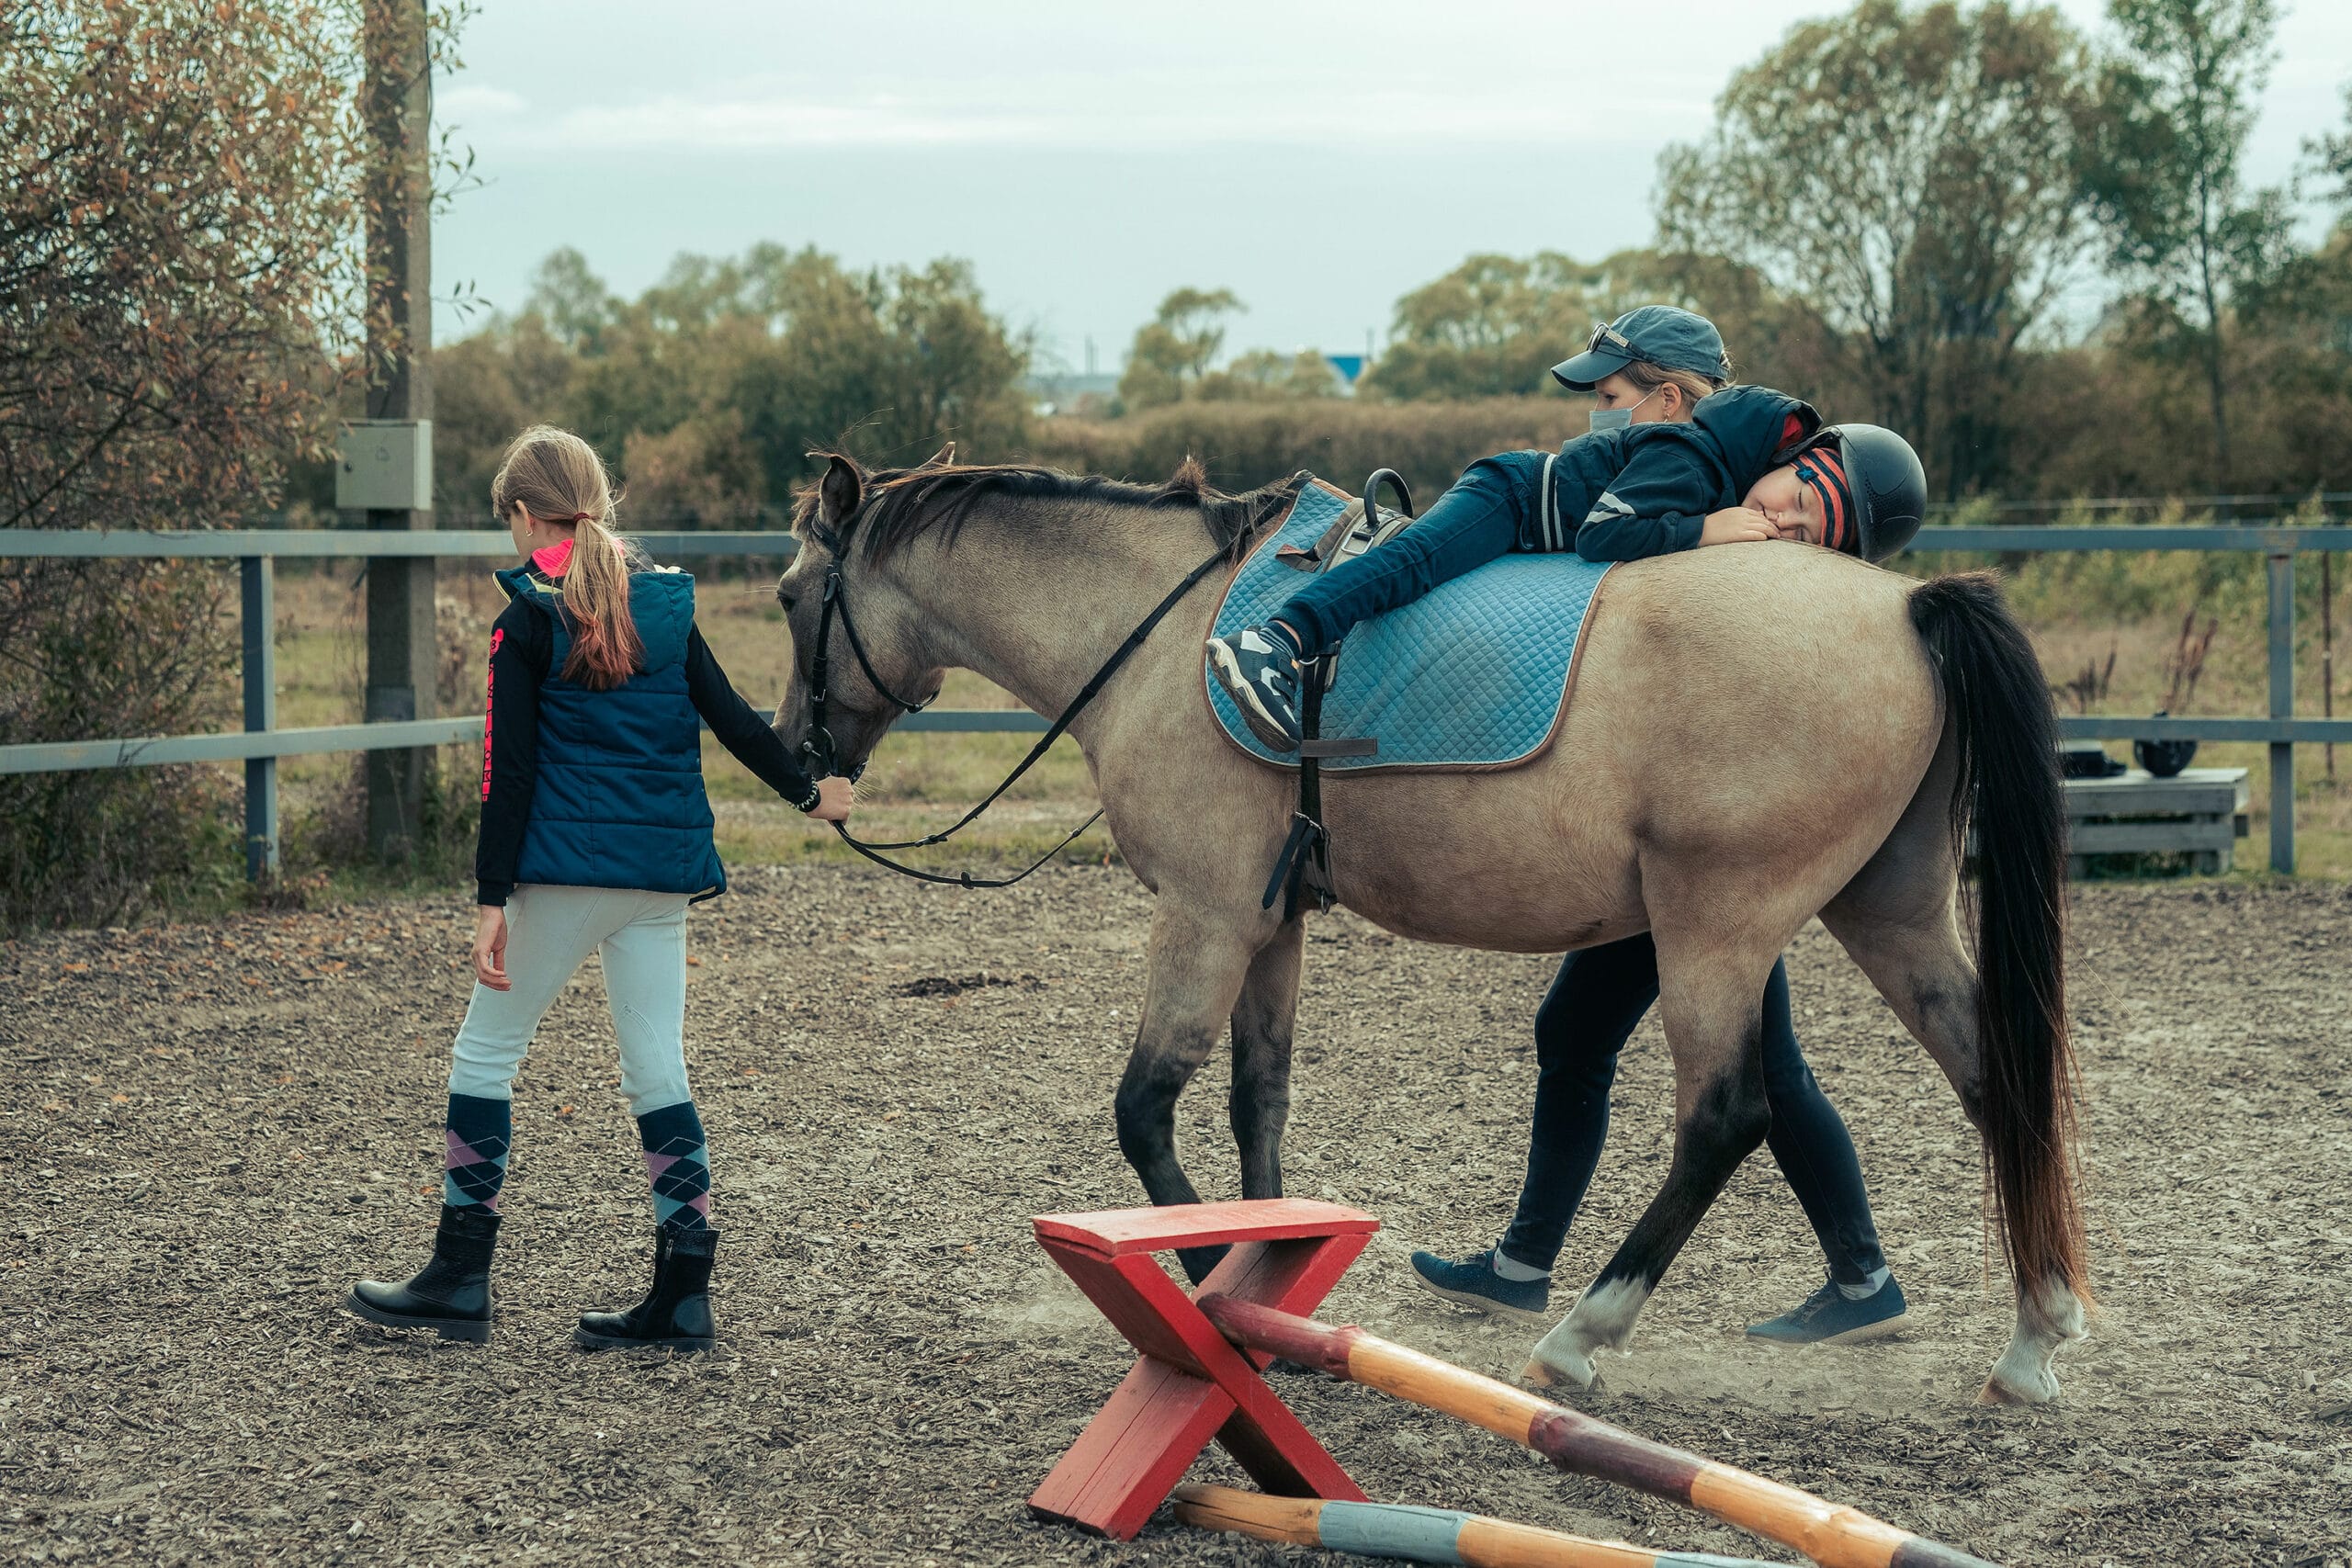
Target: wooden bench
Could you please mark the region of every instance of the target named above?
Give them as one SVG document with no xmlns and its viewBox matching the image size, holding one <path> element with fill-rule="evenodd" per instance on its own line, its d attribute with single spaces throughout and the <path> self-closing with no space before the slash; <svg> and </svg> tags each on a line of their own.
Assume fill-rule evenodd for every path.
<svg viewBox="0 0 2352 1568">
<path fill-rule="evenodd" d="M 2092 855 L 2164 852 L 2191 854 L 2193 870 L 2211 875 L 2231 870 L 2235 840 L 2248 835 L 2249 776 L 2245 768 L 2188 768 L 2174 778 L 2160 779 L 2136 768 L 2112 778 L 2065 780 L 2069 829 L 2068 874 L 2075 879 L 2086 877 Z"/>
</svg>

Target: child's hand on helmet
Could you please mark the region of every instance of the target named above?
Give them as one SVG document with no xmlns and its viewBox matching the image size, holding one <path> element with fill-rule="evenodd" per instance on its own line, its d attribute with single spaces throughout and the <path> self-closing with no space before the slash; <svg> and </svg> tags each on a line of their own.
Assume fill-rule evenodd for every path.
<svg viewBox="0 0 2352 1568">
<path fill-rule="evenodd" d="M 853 780 L 839 776 L 829 776 L 818 782 L 819 799 L 817 804 L 807 811 L 807 816 L 813 819 L 827 822 L 842 822 L 847 819 L 854 804 L 854 785 Z"/>
<path fill-rule="evenodd" d="M 1755 508 L 1743 506 L 1724 509 L 1709 514 L 1704 521 L 1699 545 L 1702 547 L 1733 543 L 1771 541 L 1782 536 L 1781 529 L 1762 512 Z"/>
</svg>

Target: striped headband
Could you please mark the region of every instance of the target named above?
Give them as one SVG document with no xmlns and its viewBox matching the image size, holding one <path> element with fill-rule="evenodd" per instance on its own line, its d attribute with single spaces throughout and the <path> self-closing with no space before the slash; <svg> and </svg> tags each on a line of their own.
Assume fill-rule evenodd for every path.
<svg viewBox="0 0 2352 1568">
<path fill-rule="evenodd" d="M 1852 519 L 1852 503 L 1848 479 L 1835 449 L 1817 446 L 1797 457 L 1794 464 L 1799 479 L 1812 489 L 1819 498 L 1825 521 L 1824 545 L 1831 549 L 1851 553 L 1859 543 Z"/>
</svg>

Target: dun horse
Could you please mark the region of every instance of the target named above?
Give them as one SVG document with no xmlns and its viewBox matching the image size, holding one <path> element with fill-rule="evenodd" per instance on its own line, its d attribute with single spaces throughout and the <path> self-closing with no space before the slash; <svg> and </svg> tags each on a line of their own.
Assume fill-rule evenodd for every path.
<svg viewBox="0 0 2352 1568">
<path fill-rule="evenodd" d="M 1663 1190 L 1566 1318 L 1536 1345 L 1526 1376 L 1589 1387 L 1599 1349 L 1623 1347 L 1664 1272 L 1769 1122 L 1760 1066 L 1760 1001 L 1774 957 L 1816 913 L 1944 1072 L 1979 1132 L 2017 1287 L 2016 1333 L 1984 1387 L 1987 1402 L 2052 1399 L 2053 1351 L 2083 1332 L 2084 1244 L 2073 1170 L 2073 1077 L 2063 992 L 2064 809 L 2050 701 L 2035 655 L 1988 578 L 1951 576 L 1922 584 L 1818 548 L 1747 546 L 1634 563 L 1611 574 L 1588 624 L 1575 696 L 1555 745 L 1527 766 L 1495 773 L 1326 776 L 1339 900 L 1403 937 L 1507 951 L 1547 953 L 1651 931 L 1677 1087 L 1675 1146 Z M 863 761 L 902 710 L 955 667 L 977 671 L 1043 715 L 1059 715 L 1110 652 L 1208 552 L 1239 553 L 1287 507 L 1296 481 L 1230 498 L 1207 490 L 1194 464 L 1158 489 L 1022 468 L 933 464 L 873 474 L 837 456 L 795 520 L 803 547 L 777 588 L 797 643 L 796 673 L 775 725 L 790 742 L 809 732 L 809 676 L 830 571 L 852 631 L 821 618 L 831 671 L 825 728 L 844 770 Z M 1260 904 L 1295 804 L 1291 776 L 1249 761 L 1218 735 L 1204 695 L 1202 654 L 1222 571 L 1193 589 L 1072 724 L 1122 856 L 1156 897 L 1141 1022 L 1114 1101 L 1118 1143 L 1155 1204 L 1199 1201 L 1173 1147 L 1173 1104 L 1229 1024 L 1234 1050 L 1229 1111 L 1245 1197 L 1278 1196 L 1303 927 Z M 1981 821 L 1974 963 L 1962 939 L 1960 853 L 1970 821 Z M 1196 1280 L 1214 1258 L 1184 1258 Z"/>
</svg>

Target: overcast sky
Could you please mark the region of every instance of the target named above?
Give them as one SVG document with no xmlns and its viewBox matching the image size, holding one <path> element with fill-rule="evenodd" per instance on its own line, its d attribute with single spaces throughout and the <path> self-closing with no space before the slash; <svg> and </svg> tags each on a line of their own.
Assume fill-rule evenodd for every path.
<svg viewBox="0 0 2352 1568">
<path fill-rule="evenodd" d="M 1657 0 L 1601 5 L 1524 0 L 1201 0 L 762 3 L 758 0 L 483 0 L 461 43 L 465 69 L 439 85 L 438 116 L 474 148 L 484 186 L 458 197 L 434 233 L 436 296 L 468 283 L 492 306 L 513 309 L 543 255 L 568 243 L 624 294 L 651 284 L 676 253 L 737 254 L 758 241 L 815 245 L 857 265 L 968 257 L 990 304 L 1077 370 L 1092 338 L 1100 368 L 1111 371 L 1159 297 L 1176 286 L 1231 287 L 1249 307 L 1228 345 L 1361 351 L 1368 329 L 1385 333 L 1396 297 L 1480 251 L 1561 250 L 1588 258 L 1649 240 L 1654 162 L 1664 144 L 1702 134 L 1717 91 L 1800 19 L 1840 7 L 1795 0 Z M 2304 137 L 2343 123 L 2343 84 L 2352 76 L 2352 4 L 2292 3 L 2249 164 L 2257 182 L 2284 178 Z M 2099 0 L 2058 0 L 2080 25 L 2097 26 Z M 435 331 L 446 339 L 468 329 L 445 305 Z"/>
</svg>

